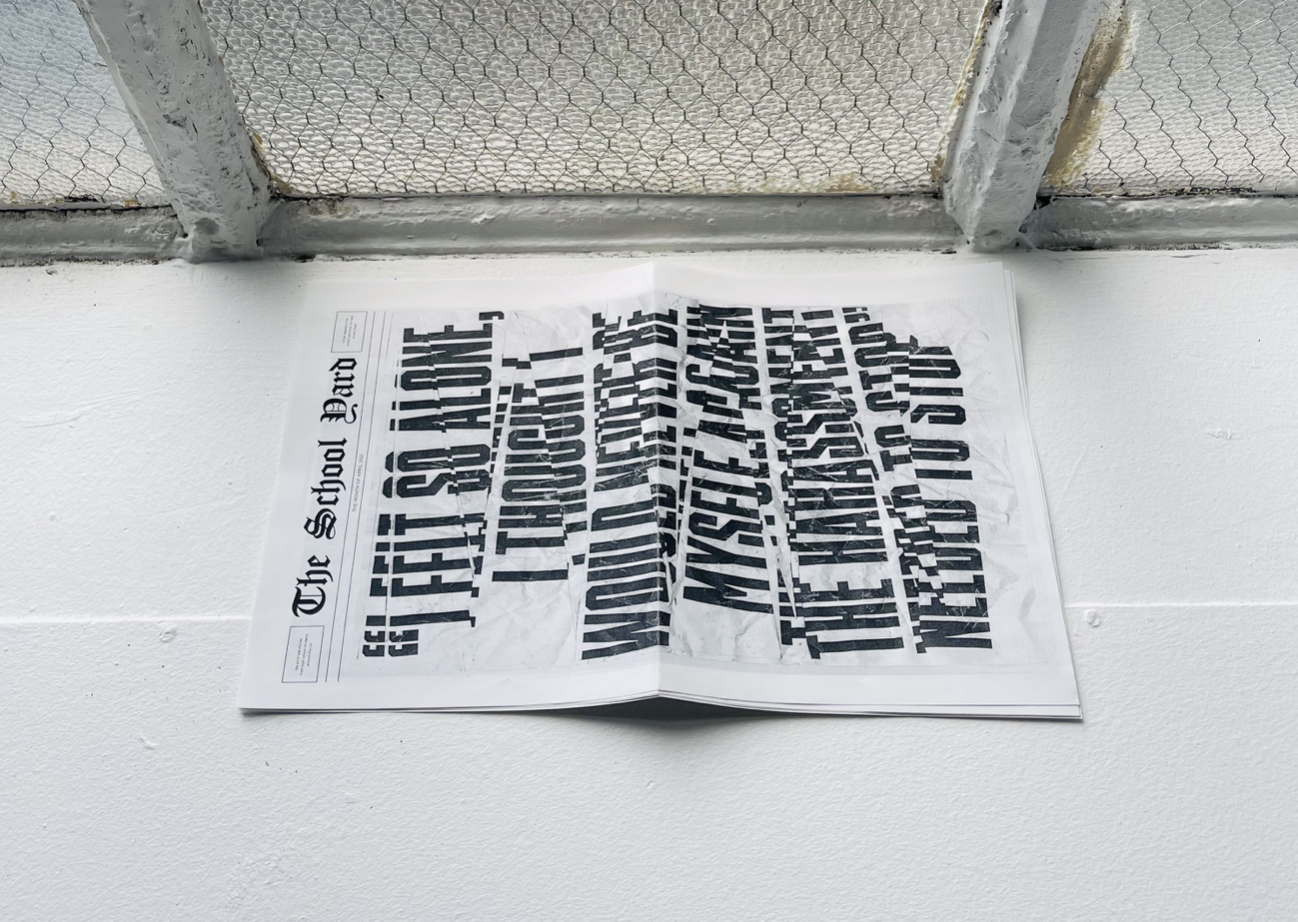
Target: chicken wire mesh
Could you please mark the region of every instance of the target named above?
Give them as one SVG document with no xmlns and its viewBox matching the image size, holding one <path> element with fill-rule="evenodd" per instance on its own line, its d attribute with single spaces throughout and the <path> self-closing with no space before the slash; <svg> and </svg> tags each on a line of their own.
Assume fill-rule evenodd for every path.
<svg viewBox="0 0 1298 922">
<path fill-rule="evenodd" d="M 1094 82 L 1095 104 L 1079 114 L 1077 99 L 1061 141 L 1076 148 L 1057 152 L 1047 177 L 1047 186 L 1066 194 L 1150 195 L 1169 192 L 1226 190 L 1271 193 L 1298 193 L 1298 1 L 1280 0 L 1110 0 L 1098 39 L 1108 47 L 1093 46 L 1086 65 L 1096 71 L 1082 76 Z"/>
<path fill-rule="evenodd" d="M 156 204 L 166 200 L 154 165 L 91 38 L 73 0 L 0 0 L 0 205 L 40 205 L 83 201 L 116 204 Z"/>
<path fill-rule="evenodd" d="M 932 191 L 932 174 L 985 0 L 474 0 L 427 3 L 373 0 L 204 0 L 204 10 L 250 129 L 270 169 L 287 194 L 638 192 L 670 193 Z"/>
</svg>

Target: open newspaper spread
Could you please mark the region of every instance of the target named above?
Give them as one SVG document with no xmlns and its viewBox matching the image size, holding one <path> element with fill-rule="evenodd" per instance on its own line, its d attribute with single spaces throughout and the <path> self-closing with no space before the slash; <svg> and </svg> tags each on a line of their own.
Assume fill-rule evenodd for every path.
<svg viewBox="0 0 1298 922">
<path fill-rule="evenodd" d="M 1029 433 L 1012 286 L 999 264 L 905 273 L 781 277 L 712 273 L 661 262 L 617 272 L 557 279 L 316 283 L 310 289 L 275 503 L 239 702 L 247 709 L 515 709 L 586 705 L 657 696 L 786 711 L 1076 717 L 1079 713 L 1042 488 Z"/>
</svg>

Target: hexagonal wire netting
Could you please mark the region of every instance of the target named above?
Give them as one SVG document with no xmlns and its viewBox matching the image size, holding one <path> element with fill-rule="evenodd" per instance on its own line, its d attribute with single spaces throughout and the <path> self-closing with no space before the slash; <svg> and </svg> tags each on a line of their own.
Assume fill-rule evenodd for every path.
<svg viewBox="0 0 1298 922">
<path fill-rule="evenodd" d="M 205 9 L 248 124 L 284 190 L 296 195 L 487 192 L 929 192 L 984 0 L 518 0 L 458 0 L 428 4 L 387 0 L 206 0 Z M 1042 188 L 1056 193 L 1137 195 L 1206 190 L 1298 193 L 1298 3 L 1293 0 L 1107 0 L 1106 53 L 1092 60 L 1096 105 L 1074 107 L 1069 147 L 1053 166 Z M 166 200 L 153 165 L 71 0 L 0 0 L 0 204 L 160 203 Z"/>
<path fill-rule="evenodd" d="M 1227 190 L 1275 193 L 1298 191 L 1298 2 L 1285 0 L 1110 0 L 1106 9 L 1108 53 L 1092 54 L 1099 102 L 1078 120 L 1069 157 L 1057 155 L 1046 185 L 1065 194 L 1151 195 L 1165 192 Z"/>
<path fill-rule="evenodd" d="M 0 0 L 0 205 L 66 204 L 81 201 L 120 204 L 160 204 L 166 199 L 154 165 L 91 38 L 73 0 Z"/>
<path fill-rule="evenodd" d="M 670 193 L 928 191 L 985 0 L 452 0 L 426 3 L 361 0 L 204 0 L 204 9 L 245 117 L 268 165 L 287 194 L 642 192 Z"/>
</svg>

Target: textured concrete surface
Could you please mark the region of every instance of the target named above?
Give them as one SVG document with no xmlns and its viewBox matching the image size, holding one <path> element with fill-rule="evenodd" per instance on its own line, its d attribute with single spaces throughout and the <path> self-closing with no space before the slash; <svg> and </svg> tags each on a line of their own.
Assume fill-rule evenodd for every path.
<svg viewBox="0 0 1298 922">
<path fill-rule="evenodd" d="M 0 269 L 0 767 L 0 917 L 9 920 L 621 919 L 894 920 L 1291 919 L 1298 915 L 1297 644 L 1286 623 L 1298 613 L 1295 393 L 1298 389 L 1298 251 L 1172 253 L 1032 254 L 1014 257 L 1029 388 L 1086 717 L 1084 723 L 726 716 L 684 720 L 571 715 L 240 715 L 233 703 L 278 453 L 298 299 L 308 278 L 582 272 L 624 263 L 612 259 L 444 260 Z M 966 257 L 727 254 L 711 264 L 789 272 L 880 265 L 932 265 Z"/>
</svg>

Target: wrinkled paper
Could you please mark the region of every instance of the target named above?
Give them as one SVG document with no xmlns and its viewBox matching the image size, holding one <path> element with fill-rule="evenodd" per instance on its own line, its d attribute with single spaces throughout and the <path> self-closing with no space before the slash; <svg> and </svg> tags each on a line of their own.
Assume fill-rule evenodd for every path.
<svg viewBox="0 0 1298 922">
<path fill-rule="evenodd" d="M 320 282 L 311 286 L 279 483 L 239 704 L 249 709 L 496 709 L 574 706 L 657 696 L 778 710 L 1079 717 L 1041 482 L 1028 430 L 1012 285 L 998 264 L 912 274 L 852 274 L 809 277 L 730 275 L 659 263 L 607 274 L 537 280 Z"/>
</svg>

